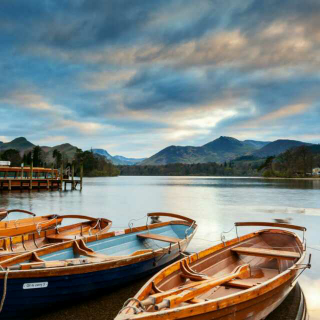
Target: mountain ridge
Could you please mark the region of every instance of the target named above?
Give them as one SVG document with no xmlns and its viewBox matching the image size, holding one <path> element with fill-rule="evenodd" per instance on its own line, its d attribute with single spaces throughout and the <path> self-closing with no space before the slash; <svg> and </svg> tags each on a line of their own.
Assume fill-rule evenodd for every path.
<svg viewBox="0 0 320 320">
<path fill-rule="evenodd" d="M 141 162 L 140 165 L 162 165 L 172 163 L 186 163 L 190 164 L 195 163 L 220 162 L 229 161 L 239 156 L 252 152 L 256 150 L 254 146 L 243 143 L 243 142 L 232 137 L 220 136 L 220 137 L 199 147 L 189 146 L 184 147 L 180 146 L 170 146 L 161 150 L 157 153 L 149 158 Z"/>
<path fill-rule="evenodd" d="M 220 137 L 201 146 L 182 146 L 172 145 L 165 148 L 148 158 L 127 158 L 120 155 L 112 156 L 106 149 L 91 149 L 94 153 L 104 157 L 116 165 L 164 165 L 174 163 L 183 163 L 187 164 L 215 162 L 219 163 L 228 162 L 236 159 L 240 157 L 254 157 L 262 159 L 271 156 L 276 156 L 284 152 L 289 149 L 303 145 L 310 146 L 317 146 L 317 145 L 296 140 L 280 139 L 270 142 L 266 141 L 248 140 L 242 141 L 232 137 L 224 136 Z M 53 152 L 56 149 L 62 153 L 65 158 L 72 161 L 78 148 L 68 143 L 64 143 L 53 147 L 45 146 L 41 146 L 46 161 L 50 163 L 54 161 Z M 24 137 L 18 137 L 9 142 L 4 143 L 0 141 L 0 152 L 10 149 L 15 149 L 19 151 L 21 155 L 32 150 L 36 146 Z"/>
<path fill-rule="evenodd" d="M 280 139 L 270 142 L 266 141 L 248 140 L 241 141 L 232 137 L 220 136 L 220 137 L 199 147 L 189 146 L 170 146 L 163 149 L 140 163 L 139 165 L 163 165 L 173 163 L 186 163 L 184 164 L 201 163 L 216 162 L 221 163 L 230 161 L 243 156 L 254 156 L 258 158 L 264 158 L 271 155 L 277 155 L 291 148 L 303 145 L 312 145 L 312 144 L 294 140 L 284 139 Z"/>
</svg>

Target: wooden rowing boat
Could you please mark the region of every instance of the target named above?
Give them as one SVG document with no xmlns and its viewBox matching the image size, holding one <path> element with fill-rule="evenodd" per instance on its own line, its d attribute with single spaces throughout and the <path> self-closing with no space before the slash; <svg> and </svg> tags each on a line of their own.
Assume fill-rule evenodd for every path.
<svg viewBox="0 0 320 320">
<path fill-rule="evenodd" d="M 29 233 L 37 231 L 46 230 L 50 228 L 54 228 L 61 223 L 61 218 L 57 215 L 53 215 L 37 216 L 33 213 L 29 211 L 18 209 L 11 209 L 13 210 L 1 211 L 0 216 L 0 237 L 9 237 Z M 6 221 L 3 219 L 9 215 L 9 214 L 14 212 L 18 212 L 27 214 L 32 216 L 32 218 L 28 218 L 11 220 Z"/>
<path fill-rule="evenodd" d="M 300 272 L 306 268 L 310 268 L 310 259 L 307 265 L 302 264 L 305 257 L 306 245 L 295 233 L 285 230 L 272 228 L 251 233 L 217 245 L 185 258 L 165 268 L 148 281 L 133 299 L 129 301 L 119 313 L 115 320 L 141 319 L 145 320 L 198 319 L 249 319 L 253 320 L 264 319 L 282 302 L 294 286 Z M 305 227 L 272 223 L 248 222 L 250 223 L 236 223 L 236 227 L 241 226 L 263 226 L 287 228 L 304 231 Z"/>
<path fill-rule="evenodd" d="M 51 305 L 74 299 L 77 300 L 94 292 L 126 284 L 131 281 L 149 274 L 171 262 L 181 254 L 187 247 L 198 227 L 193 220 L 179 215 L 166 213 L 150 213 L 147 217 L 162 216 L 174 218 L 173 220 L 139 227 L 133 227 L 123 230 L 94 235 L 83 238 L 55 244 L 48 247 L 42 248 L 10 258 L 0 262 L 1 269 L 0 274 L 0 298 L 3 291 L 3 308 L 0 314 L 0 319 L 20 318 L 30 312 L 36 312 Z"/>
<path fill-rule="evenodd" d="M 0 221 L 6 218 L 8 214 L 7 210 L 3 209 L 0 209 Z"/>
<path fill-rule="evenodd" d="M 63 215 L 58 218 L 62 221 L 60 222 L 65 224 L 67 220 L 85 220 L 84 222 L 69 224 L 51 229 L 35 232 L 9 237 L 4 237 L 0 238 L 0 260 L 5 260 L 8 256 L 13 255 L 21 254 L 21 253 L 35 250 L 39 248 L 54 244 L 58 242 L 63 242 L 84 237 L 106 233 L 110 228 L 112 224 L 110 220 L 103 218 L 96 218 L 80 215 Z"/>
</svg>

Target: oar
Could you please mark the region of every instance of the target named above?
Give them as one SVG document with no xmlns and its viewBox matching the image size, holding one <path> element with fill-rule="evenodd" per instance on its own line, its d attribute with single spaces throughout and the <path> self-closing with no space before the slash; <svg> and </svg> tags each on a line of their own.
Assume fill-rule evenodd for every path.
<svg viewBox="0 0 320 320">
<path fill-rule="evenodd" d="M 242 279 L 250 277 L 250 267 L 247 263 L 247 265 L 243 265 L 238 267 L 229 275 L 220 278 L 207 281 L 199 282 L 193 287 L 185 288 L 181 291 L 181 290 L 172 294 L 172 293 L 168 296 L 160 303 L 155 305 L 155 310 L 159 310 L 163 308 L 173 308 L 184 302 L 188 301 L 204 293 L 213 288 L 229 281 L 235 278 L 240 278 Z"/>
<path fill-rule="evenodd" d="M 181 286 L 177 288 L 163 292 L 158 293 L 151 295 L 146 299 L 140 302 L 144 307 L 161 303 L 165 298 L 178 294 L 184 291 L 198 286 L 204 284 L 216 283 L 218 281 L 226 278 L 226 276 L 218 278 L 210 278 L 206 280 L 188 283 L 187 285 Z M 229 280 L 226 280 L 221 283 L 223 283 L 231 280 L 238 277 L 241 278 L 245 278 L 250 277 L 250 267 L 247 263 L 246 265 L 236 267 L 231 274 L 227 276 L 228 278 L 231 277 Z M 217 284 L 212 287 L 217 286 L 220 284 Z M 246 270 L 246 273 L 243 272 L 243 270 Z M 237 272 L 240 270 L 242 272 Z"/>
</svg>

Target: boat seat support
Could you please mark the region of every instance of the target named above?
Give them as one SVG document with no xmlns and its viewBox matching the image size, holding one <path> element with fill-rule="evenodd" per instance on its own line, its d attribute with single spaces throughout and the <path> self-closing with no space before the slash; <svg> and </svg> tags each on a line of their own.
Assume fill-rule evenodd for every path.
<svg viewBox="0 0 320 320">
<path fill-rule="evenodd" d="M 137 237 L 143 239 L 150 239 L 155 240 L 172 243 L 178 243 L 182 240 L 181 239 L 172 237 L 165 236 L 157 234 L 146 233 L 144 234 L 137 234 Z"/>
</svg>

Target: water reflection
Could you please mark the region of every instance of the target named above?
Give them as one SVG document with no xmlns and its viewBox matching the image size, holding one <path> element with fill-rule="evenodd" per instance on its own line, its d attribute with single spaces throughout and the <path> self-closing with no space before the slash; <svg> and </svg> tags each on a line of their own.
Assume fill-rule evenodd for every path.
<svg viewBox="0 0 320 320">
<path fill-rule="evenodd" d="M 320 319 L 320 252 L 310 247 L 320 250 L 320 239 L 319 235 L 320 217 L 319 196 L 320 180 L 267 180 L 252 178 L 170 177 L 118 177 L 116 178 L 99 178 L 85 179 L 83 191 L 51 192 L 43 191 L 23 192 L 0 193 L 0 207 L 11 208 L 23 208 L 41 214 L 55 213 L 60 214 L 82 214 L 105 217 L 114 221 L 113 228 L 121 229 L 126 227 L 130 219 L 144 217 L 147 212 L 158 211 L 181 213 L 197 220 L 199 228 L 194 240 L 189 247 L 189 251 L 196 251 L 212 245 L 219 240 L 221 232 L 231 230 L 235 221 L 272 221 L 276 219 L 291 219 L 291 223 L 307 227 L 307 243 L 312 254 L 312 269 L 305 272 L 301 278 L 300 282 L 309 305 L 310 319 Z M 235 237 L 235 229 L 225 236 L 229 239 Z M 242 228 L 241 234 L 253 231 L 253 228 Z M 145 217 L 136 224 L 145 224 Z"/>
</svg>

